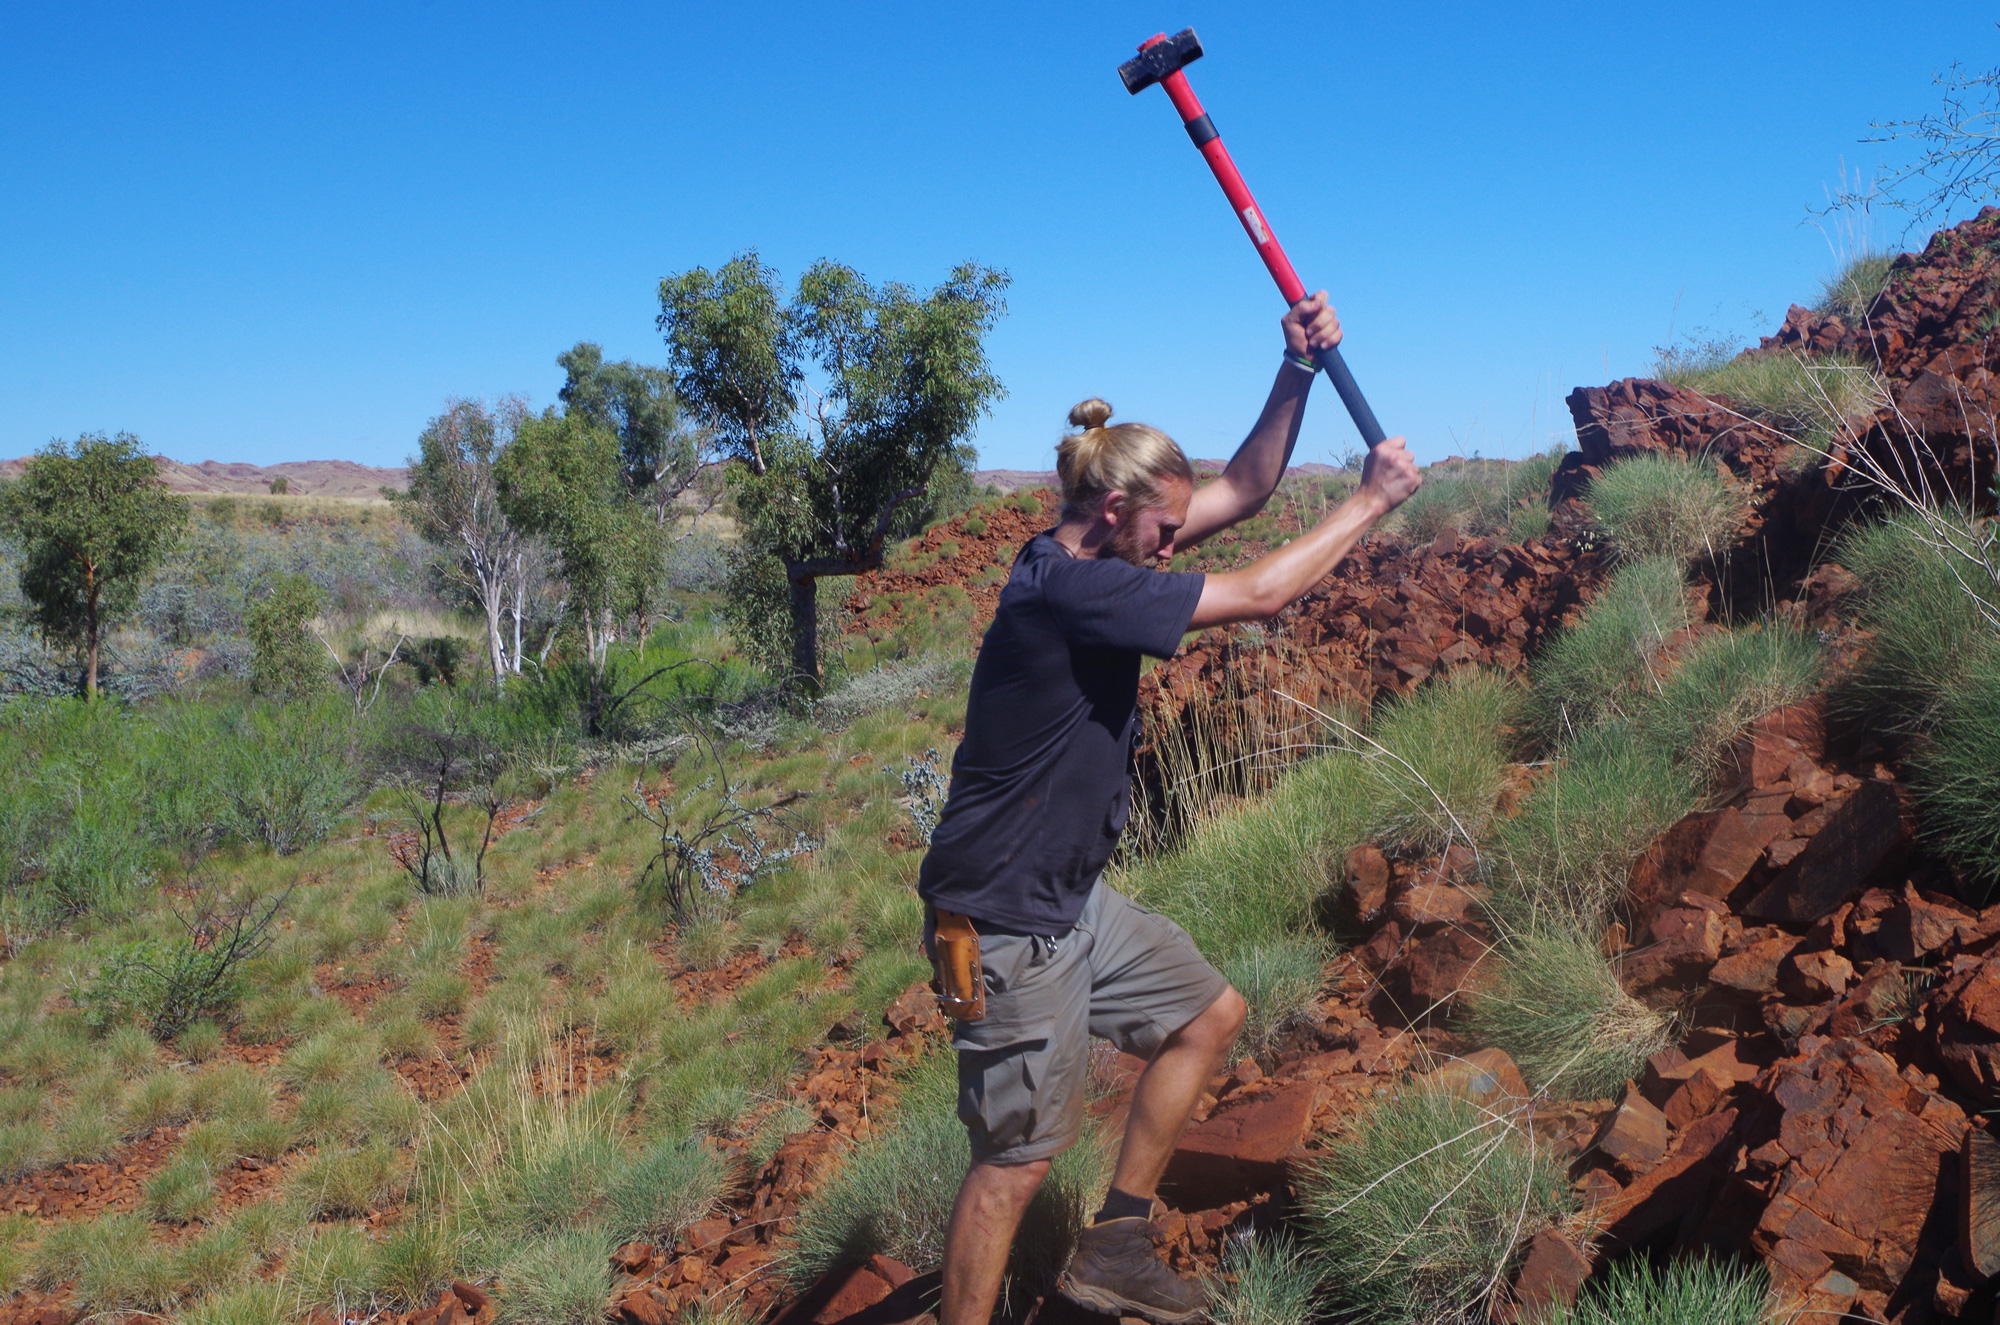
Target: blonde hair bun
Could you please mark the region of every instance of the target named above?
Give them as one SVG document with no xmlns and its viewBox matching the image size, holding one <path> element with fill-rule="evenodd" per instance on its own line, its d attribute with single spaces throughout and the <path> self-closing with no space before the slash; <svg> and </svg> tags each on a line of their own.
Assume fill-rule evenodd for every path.
<svg viewBox="0 0 2000 1325">
<path fill-rule="evenodd" d="M 1068 420 L 1071 425 L 1086 429 L 1104 427 L 1113 414 L 1112 406 L 1102 399 L 1091 398 L 1078 403 L 1069 411 Z"/>
</svg>

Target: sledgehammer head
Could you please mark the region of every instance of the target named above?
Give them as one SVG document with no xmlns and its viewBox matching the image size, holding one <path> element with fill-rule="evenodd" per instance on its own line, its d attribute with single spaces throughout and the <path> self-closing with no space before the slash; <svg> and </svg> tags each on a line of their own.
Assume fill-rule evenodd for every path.
<svg viewBox="0 0 2000 1325">
<path fill-rule="evenodd" d="M 1117 71 L 1129 93 L 1137 94 L 1203 56 L 1203 50 L 1194 29 L 1189 27 L 1170 37 L 1157 37 L 1142 48 L 1137 56 L 1121 65 Z"/>
</svg>

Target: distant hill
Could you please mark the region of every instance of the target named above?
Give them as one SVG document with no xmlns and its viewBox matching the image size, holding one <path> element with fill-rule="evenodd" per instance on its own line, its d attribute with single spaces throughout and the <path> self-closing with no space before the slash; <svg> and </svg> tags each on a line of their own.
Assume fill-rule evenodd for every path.
<svg viewBox="0 0 2000 1325">
<path fill-rule="evenodd" d="M 406 468 L 374 468 L 342 460 L 289 462 L 266 466 L 208 460 L 194 466 L 155 455 L 166 486 L 173 491 L 202 495 L 268 495 L 272 480 L 285 478 L 288 495 L 339 498 L 378 498 L 383 487 L 402 489 L 408 484 Z M 22 459 L 0 461 L 0 479 L 18 477 L 26 460 Z"/>
</svg>

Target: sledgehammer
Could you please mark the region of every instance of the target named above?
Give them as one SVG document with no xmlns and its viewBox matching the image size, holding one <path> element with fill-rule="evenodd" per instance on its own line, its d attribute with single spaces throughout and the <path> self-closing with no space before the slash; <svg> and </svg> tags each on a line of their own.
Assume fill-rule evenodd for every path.
<svg viewBox="0 0 2000 1325">
<path fill-rule="evenodd" d="M 1159 33 L 1140 46 L 1138 55 L 1120 66 L 1118 72 L 1127 90 L 1134 95 L 1157 82 L 1165 89 L 1195 146 L 1200 150 L 1288 304 L 1297 304 L 1307 293 L 1182 71 L 1186 65 L 1201 57 L 1204 51 L 1192 26 L 1170 37 Z M 1334 385 L 1368 448 L 1373 448 L 1387 437 L 1336 346 L 1315 352 L 1315 360 Z"/>
</svg>

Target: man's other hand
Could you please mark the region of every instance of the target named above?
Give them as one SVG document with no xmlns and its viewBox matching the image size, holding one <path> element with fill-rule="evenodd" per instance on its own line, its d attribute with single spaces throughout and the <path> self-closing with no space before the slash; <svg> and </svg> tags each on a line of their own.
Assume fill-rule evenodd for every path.
<svg viewBox="0 0 2000 1325">
<path fill-rule="evenodd" d="M 1328 303 L 1326 290 L 1321 290 L 1302 299 L 1285 314 L 1281 321 L 1287 351 L 1292 354 L 1309 356 L 1315 352 L 1338 345 L 1342 338 L 1342 331 L 1335 309 Z"/>
<path fill-rule="evenodd" d="M 1359 492 L 1373 497 L 1383 504 L 1383 515 L 1401 505 L 1421 486 L 1422 479 L 1413 456 L 1409 453 L 1403 436 L 1390 438 L 1370 450 L 1364 462 Z"/>
</svg>

